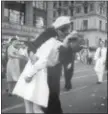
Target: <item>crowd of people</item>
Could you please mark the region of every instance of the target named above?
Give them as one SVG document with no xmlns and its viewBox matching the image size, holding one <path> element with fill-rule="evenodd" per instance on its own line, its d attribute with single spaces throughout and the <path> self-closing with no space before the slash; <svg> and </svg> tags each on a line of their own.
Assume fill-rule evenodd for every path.
<svg viewBox="0 0 108 114">
<path fill-rule="evenodd" d="M 85 64 L 92 65 L 94 64 L 94 59 L 93 61 L 95 51 L 97 50 L 93 49 L 89 48 L 91 47 L 87 47 L 81 50 L 81 51 L 76 54 L 76 59 Z"/>
<path fill-rule="evenodd" d="M 76 53 L 76 60 L 77 60 L 85 64 L 92 65 L 96 64 L 95 63 L 95 59 L 94 58 L 96 50 L 96 47 L 91 47 L 87 46 L 89 47 L 86 46 L 86 48 L 83 48 L 80 52 Z M 101 46 L 101 42 L 105 43 L 104 44 L 104 47 L 107 48 L 106 42 L 104 41 L 100 41 L 97 48 Z"/>
<path fill-rule="evenodd" d="M 55 22 L 35 39 L 32 41 L 26 42 L 20 42 L 19 38 L 15 37 L 11 38 L 9 44 L 7 48 L 7 52 L 8 60 L 6 68 L 7 88 L 7 89 L 9 96 L 16 95 L 24 99 L 25 108 L 25 112 L 28 113 L 35 113 L 56 114 L 61 114 L 63 113 L 61 105 L 59 95 L 60 97 L 60 80 L 62 73 L 64 70 L 65 82 L 64 90 L 68 91 L 73 88 L 72 87 L 71 80 L 73 75 L 74 69 L 74 64 L 75 56 L 76 52 L 79 52 L 83 48 L 82 43 L 81 45 L 83 39 L 81 38 L 79 33 L 76 31 L 71 31 L 71 21 L 70 17 L 65 16 L 61 16 L 56 19 Z M 104 42 L 102 42 L 100 46 L 96 51 L 95 58 L 94 58 L 96 62 L 95 69 L 98 79 L 98 83 L 102 83 L 103 79 L 104 69 L 105 71 L 106 53 L 107 49 L 104 46 Z M 63 39 L 63 41 L 62 42 L 58 39 Z M 101 51 L 101 56 L 99 55 L 100 53 Z"/>
</svg>

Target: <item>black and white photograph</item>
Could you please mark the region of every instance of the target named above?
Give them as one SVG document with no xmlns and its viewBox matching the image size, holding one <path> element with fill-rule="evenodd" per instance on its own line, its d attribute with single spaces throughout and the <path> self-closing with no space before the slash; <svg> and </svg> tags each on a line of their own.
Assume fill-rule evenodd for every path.
<svg viewBox="0 0 108 114">
<path fill-rule="evenodd" d="M 108 29 L 107 21 L 108 9 L 108 1 L 94 1 L 84 0 L 80 1 L 74 0 L 73 1 L 69 0 L 68 1 L 58 0 L 54 1 L 38 0 L 29 1 L 19 0 L 15 1 L 1 0 L 1 113 L 4 114 L 10 113 L 11 114 L 19 113 L 50 114 L 85 113 L 107 113 L 107 103 L 108 99 L 107 92 L 107 53 L 108 41 L 107 37 Z"/>
</svg>

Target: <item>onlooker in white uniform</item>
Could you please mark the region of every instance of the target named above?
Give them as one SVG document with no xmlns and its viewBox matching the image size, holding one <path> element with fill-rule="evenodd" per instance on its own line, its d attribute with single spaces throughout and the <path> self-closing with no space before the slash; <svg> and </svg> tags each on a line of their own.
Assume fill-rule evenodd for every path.
<svg viewBox="0 0 108 114">
<path fill-rule="evenodd" d="M 95 62 L 95 68 L 94 68 L 96 72 L 98 80 L 97 84 L 98 82 L 98 84 L 102 83 L 105 69 L 106 60 L 107 48 L 106 49 L 105 45 L 103 41 L 100 42 L 100 47 L 97 48 L 94 58 Z"/>
</svg>

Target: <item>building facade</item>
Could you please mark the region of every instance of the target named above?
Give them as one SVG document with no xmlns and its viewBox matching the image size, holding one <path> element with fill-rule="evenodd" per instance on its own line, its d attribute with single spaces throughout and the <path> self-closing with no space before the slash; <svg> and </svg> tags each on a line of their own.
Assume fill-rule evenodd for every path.
<svg viewBox="0 0 108 114">
<path fill-rule="evenodd" d="M 71 16 L 72 20 L 71 26 L 72 24 L 72 29 L 76 30 L 80 32 L 84 35 L 85 40 L 88 41 L 89 46 L 96 47 L 98 46 L 98 43 L 100 39 L 104 40 L 104 42 L 107 38 L 107 3 L 104 1 L 72 1 L 50 1 L 48 4 L 47 16 L 48 18 L 47 22 L 48 26 L 51 25 L 51 24 L 58 16 L 63 15 Z"/>
<path fill-rule="evenodd" d="M 46 2 L 40 1 L 41 2 L 35 1 L 2 1 L 2 6 L 1 4 L 2 8 L 2 39 L 5 40 L 5 39 L 7 40 L 8 38 L 16 35 L 19 36 L 20 40 L 27 40 L 33 38 L 34 38 L 43 31 L 46 26 L 47 23 L 46 10 L 47 5 Z"/>
</svg>

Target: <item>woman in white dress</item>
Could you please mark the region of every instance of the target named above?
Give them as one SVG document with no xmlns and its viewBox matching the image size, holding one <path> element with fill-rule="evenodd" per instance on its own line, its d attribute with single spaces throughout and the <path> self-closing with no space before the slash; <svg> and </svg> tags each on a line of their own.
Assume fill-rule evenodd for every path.
<svg viewBox="0 0 108 114">
<path fill-rule="evenodd" d="M 13 37 L 10 42 L 10 46 L 9 46 L 7 51 L 8 57 L 7 67 L 6 72 L 7 78 L 8 92 L 9 96 L 13 95 L 11 94 L 15 81 L 16 83 L 20 75 L 19 58 L 20 60 L 21 56 L 18 55 L 18 39 L 15 37 Z"/>
<path fill-rule="evenodd" d="M 105 70 L 106 59 L 107 49 L 105 46 L 104 41 L 101 41 L 100 43 L 100 47 L 97 48 L 94 58 L 95 62 L 95 68 L 94 68 L 97 75 L 98 81 L 97 83 L 99 84 L 103 82 L 103 78 Z"/>
</svg>

